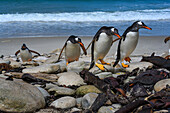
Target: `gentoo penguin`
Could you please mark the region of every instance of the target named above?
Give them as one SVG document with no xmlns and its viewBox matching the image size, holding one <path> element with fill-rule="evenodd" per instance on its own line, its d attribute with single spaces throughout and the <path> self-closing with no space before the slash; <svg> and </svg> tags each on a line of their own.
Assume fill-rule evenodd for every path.
<svg viewBox="0 0 170 113">
<path fill-rule="evenodd" d="M 26 45 L 27 44 L 24 44 L 20 47 L 22 48 L 15 53 L 16 57 L 17 56 L 19 52 L 21 57 L 21 58 L 23 62 L 30 61 L 32 60 L 32 53 L 38 54 L 40 57 L 40 54 L 38 52 L 31 50 L 28 49 Z"/>
<path fill-rule="evenodd" d="M 116 35 L 119 39 L 121 38 L 119 34 L 117 29 L 113 27 L 110 27 L 104 26 L 102 27 L 101 27 L 93 38 L 92 42 L 89 45 L 92 43 L 91 52 L 91 64 L 89 70 L 94 66 L 94 64 L 100 69 L 103 71 L 105 70 L 103 65 L 101 65 L 104 64 L 110 65 L 110 63 L 107 63 L 103 61 L 103 59 L 109 51 L 113 43 L 113 35 Z M 100 60 L 100 62 L 103 64 L 100 64 L 97 63 L 98 60 Z"/>
<path fill-rule="evenodd" d="M 80 48 L 80 46 L 83 50 L 85 55 L 87 55 L 87 53 L 83 43 L 82 43 L 80 38 L 77 36 L 71 35 L 67 40 L 64 45 L 62 49 L 58 58 L 58 62 L 60 60 L 60 56 L 61 56 L 63 50 L 65 49 L 65 58 L 67 62 L 67 66 L 68 64 L 69 63 L 74 61 L 78 61 L 80 56 L 80 51 L 81 53 Z"/>
<path fill-rule="evenodd" d="M 124 68 L 127 67 L 129 66 L 123 63 L 124 60 L 129 62 L 132 60 L 129 57 L 129 56 L 135 49 L 137 45 L 139 36 L 139 30 L 140 28 L 144 28 L 147 29 L 152 30 L 152 29 L 148 27 L 141 21 L 137 21 L 135 22 L 129 27 L 128 27 L 124 33 L 119 41 L 117 52 L 117 56 L 116 61 L 113 66 L 114 68 L 118 63 L 120 59 L 122 61 L 120 62 L 123 68 L 124 66 Z"/>
</svg>

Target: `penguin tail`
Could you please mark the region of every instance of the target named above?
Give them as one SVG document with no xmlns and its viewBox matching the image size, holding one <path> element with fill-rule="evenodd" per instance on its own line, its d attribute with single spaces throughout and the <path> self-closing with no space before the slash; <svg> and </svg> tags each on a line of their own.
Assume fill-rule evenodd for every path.
<svg viewBox="0 0 170 113">
<path fill-rule="evenodd" d="M 92 67 L 93 69 L 93 67 L 95 63 L 96 62 L 92 61 L 90 66 L 89 69 L 89 71 Z"/>
</svg>

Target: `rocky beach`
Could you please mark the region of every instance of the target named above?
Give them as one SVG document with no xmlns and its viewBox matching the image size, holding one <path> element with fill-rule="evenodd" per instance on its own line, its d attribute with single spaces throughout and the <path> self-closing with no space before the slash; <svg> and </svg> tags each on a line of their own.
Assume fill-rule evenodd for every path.
<svg viewBox="0 0 170 113">
<path fill-rule="evenodd" d="M 0 112 L 21 113 L 74 113 L 124 113 L 133 112 L 137 113 L 146 112 L 160 113 L 163 112 L 168 113 L 170 109 L 169 99 L 170 95 L 170 60 L 165 58 L 169 53 L 169 45 L 164 43 L 165 36 L 151 36 L 147 37 L 141 36 L 138 43 L 137 47 L 130 57 L 132 60 L 128 68 L 123 68 L 117 65 L 114 69 L 112 66 L 115 61 L 114 55 L 117 47 L 117 42 L 114 43 L 109 53 L 105 58 L 105 61 L 111 63 L 111 66 L 105 64 L 105 71 L 102 71 L 95 67 L 89 70 L 91 55 L 91 48 L 87 51 L 88 55 L 81 55 L 79 61 L 70 62 L 67 66 L 63 53 L 59 62 L 57 62 L 61 49 L 68 37 L 46 37 L 24 38 L 16 38 L 0 39 L 0 51 L 1 55 L 0 62 L 1 71 L 0 78 Z M 17 57 L 14 55 L 24 42 L 30 49 L 35 50 L 41 54 L 41 57 L 34 54 L 34 58 L 29 62 L 23 62 L 18 55 L 19 61 L 16 61 Z M 90 37 L 80 37 L 86 48 L 93 38 L 89 36 Z M 155 55 L 150 55 L 155 51 Z"/>
</svg>

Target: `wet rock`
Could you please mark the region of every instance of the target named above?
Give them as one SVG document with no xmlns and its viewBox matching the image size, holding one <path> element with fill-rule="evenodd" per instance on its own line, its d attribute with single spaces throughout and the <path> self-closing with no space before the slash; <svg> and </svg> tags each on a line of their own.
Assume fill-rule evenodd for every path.
<svg viewBox="0 0 170 113">
<path fill-rule="evenodd" d="M 104 78 L 112 76 L 112 73 L 110 72 L 104 72 L 94 75 L 97 76 L 101 79 L 105 79 Z"/>
<path fill-rule="evenodd" d="M 116 113 L 114 112 L 118 110 L 116 109 L 115 109 L 111 106 L 102 106 L 98 111 L 98 113 Z"/>
<path fill-rule="evenodd" d="M 157 92 L 165 88 L 166 88 L 167 84 L 168 85 L 170 86 L 170 79 L 165 79 L 158 81 L 154 86 L 154 90 Z"/>
<path fill-rule="evenodd" d="M 86 85 L 84 86 L 79 86 L 81 87 L 77 88 L 76 93 L 76 95 L 82 96 L 88 93 L 101 93 L 103 92 L 99 90 L 99 89 L 92 85 Z"/>
<path fill-rule="evenodd" d="M 11 64 L 10 64 L 12 68 L 17 68 L 21 67 L 21 62 L 11 61 Z"/>
<path fill-rule="evenodd" d="M 66 97 L 62 97 L 58 99 L 53 102 L 52 102 L 50 106 L 57 108 L 66 109 L 73 107 L 76 105 L 76 99 L 72 97 L 68 96 L 64 96 Z"/>
<path fill-rule="evenodd" d="M 56 64 L 46 64 L 42 65 L 39 65 L 41 66 L 27 68 L 22 70 L 23 73 L 56 73 L 60 72 L 60 65 Z"/>
<path fill-rule="evenodd" d="M 74 95 L 75 94 L 75 90 L 68 88 L 55 86 L 55 87 L 50 88 L 48 91 L 50 94 L 54 94 L 55 96 L 62 95 Z"/>
<path fill-rule="evenodd" d="M 86 68 L 86 65 L 84 61 L 76 61 L 69 63 L 67 66 L 67 71 L 81 72 L 82 70 Z"/>
<path fill-rule="evenodd" d="M 57 75 L 60 76 L 58 80 L 59 85 L 72 86 L 72 85 L 77 86 L 79 86 L 85 84 L 83 80 L 80 76 L 81 75 L 76 74 L 78 73 L 72 72 L 64 72 L 66 73 L 61 73 Z"/>
<path fill-rule="evenodd" d="M 97 93 L 89 93 L 85 95 L 84 95 L 82 99 L 82 108 L 85 109 L 89 109 L 93 103 L 96 99 L 98 95 Z"/>
<path fill-rule="evenodd" d="M 148 68 L 149 66 L 150 68 L 154 65 L 152 63 L 146 62 L 132 62 L 134 63 L 130 63 L 128 68 L 126 68 L 126 71 L 131 72 L 135 69 L 139 67 L 141 69 L 139 70 L 144 70 Z"/>
<path fill-rule="evenodd" d="M 13 81 L 9 81 L 0 79 L 0 103 L 1 103 L 0 107 L 0 111 L 9 112 L 15 112 L 19 113 L 28 112 L 32 112 L 36 110 L 44 107 L 45 105 L 45 100 L 41 92 L 34 86 L 26 83 L 20 82 L 20 83 Z"/>
</svg>

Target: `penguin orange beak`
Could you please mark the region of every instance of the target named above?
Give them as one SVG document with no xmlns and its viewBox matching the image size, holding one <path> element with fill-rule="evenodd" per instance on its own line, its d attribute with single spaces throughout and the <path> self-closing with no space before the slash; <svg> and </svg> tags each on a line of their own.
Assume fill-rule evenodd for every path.
<svg viewBox="0 0 170 113">
<path fill-rule="evenodd" d="M 119 38 L 121 39 L 120 35 L 115 33 L 113 34 L 115 35 Z"/>
<path fill-rule="evenodd" d="M 85 55 L 87 55 L 87 53 L 83 43 L 79 42 L 78 42 L 83 50 Z"/>
<path fill-rule="evenodd" d="M 146 26 L 142 26 L 142 27 L 147 29 L 151 30 L 153 29 Z"/>
</svg>

